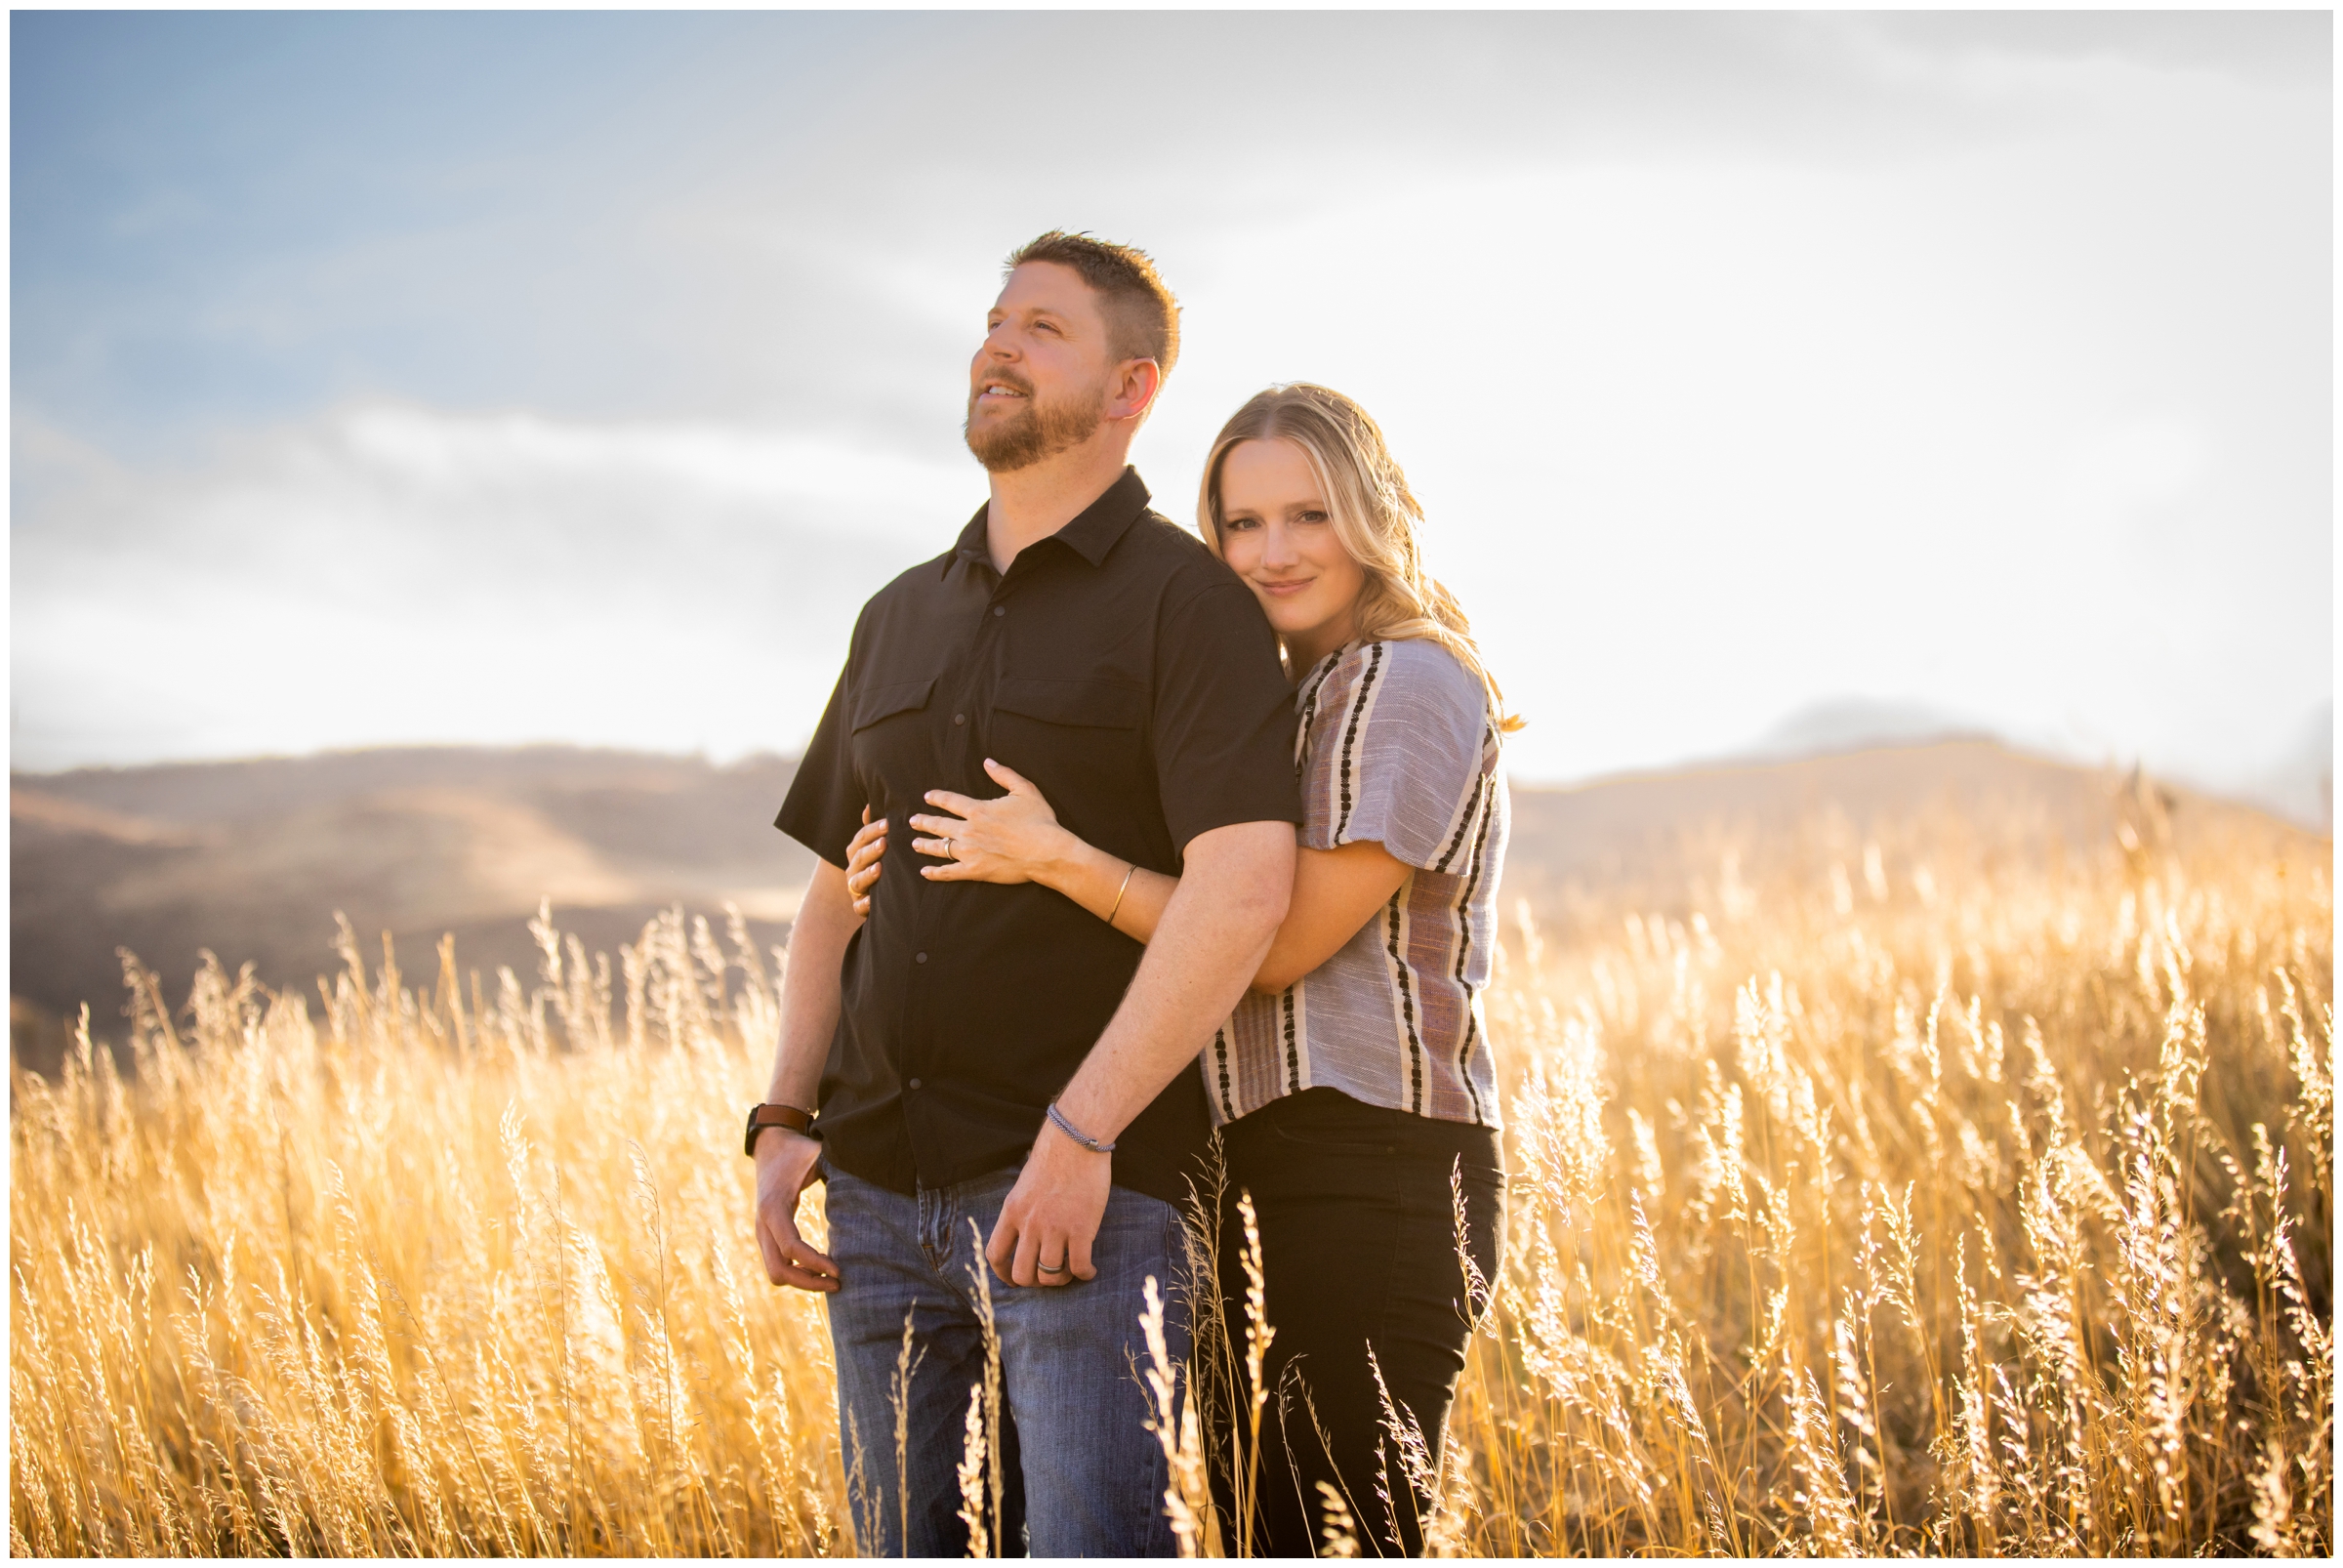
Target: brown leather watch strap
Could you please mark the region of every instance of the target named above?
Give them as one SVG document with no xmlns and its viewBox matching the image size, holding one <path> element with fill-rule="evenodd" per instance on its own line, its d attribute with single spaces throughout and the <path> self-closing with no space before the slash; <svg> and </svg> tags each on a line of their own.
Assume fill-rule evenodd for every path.
<svg viewBox="0 0 2343 1568">
<path fill-rule="evenodd" d="M 772 1103 L 759 1103 L 749 1111 L 744 1142 L 744 1153 L 754 1159 L 758 1135 L 767 1128 L 779 1127 L 811 1136 L 814 1113 L 799 1107 Z"/>
</svg>

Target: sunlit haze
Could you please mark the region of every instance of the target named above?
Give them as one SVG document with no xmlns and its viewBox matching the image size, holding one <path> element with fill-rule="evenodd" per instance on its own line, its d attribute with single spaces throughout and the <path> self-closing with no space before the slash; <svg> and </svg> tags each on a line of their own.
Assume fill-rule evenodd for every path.
<svg viewBox="0 0 2343 1568">
<path fill-rule="evenodd" d="M 1459 592 L 1525 728 L 1509 753 L 1517 778 L 1566 780 L 1749 750 L 1801 712 L 1853 699 L 1997 732 L 2038 749 L 2241 788 L 2286 760 L 2332 711 L 2331 23 L 2324 14 L 1867 16 L 18 14 L 12 16 L 13 762 L 34 769 L 406 742 L 566 741 L 731 755 L 800 747 L 826 698 L 858 604 L 898 569 L 943 550 L 985 493 L 959 434 L 967 366 L 1007 251 L 1048 227 L 1088 229 L 1149 249 L 1184 304 L 1184 353 L 1134 457 L 1162 511 L 1192 525 L 1198 462 L 1221 419 L 1270 381 L 1324 381 L 1374 411 L 1429 511 L 1434 568 Z"/>
</svg>

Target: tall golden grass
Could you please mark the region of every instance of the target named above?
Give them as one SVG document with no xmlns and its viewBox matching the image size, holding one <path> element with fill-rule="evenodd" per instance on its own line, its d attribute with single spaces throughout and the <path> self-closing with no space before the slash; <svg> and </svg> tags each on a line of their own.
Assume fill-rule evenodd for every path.
<svg viewBox="0 0 2343 1568">
<path fill-rule="evenodd" d="M 2322 851 L 2148 852 L 2045 867 L 1970 852 L 1959 835 L 1752 889 L 1729 873 L 1704 906 L 1577 925 L 1566 940 L 1516 921 L 1488 1008 L 1506 1085 L 1511 1193 L 1504 1259 L 1444 1445 L 1408 1457 L 1439 1498 L 1429 1540 L 1442 1553 L 2329 1553 L 2331 1547 L 2332 896 Z M 11 1547 L 20 1553 L 836 1553 L 854 1544 L 820 1301 L 765 1287 L 748 1232 L 751 1173 L 736 1138 L 768 1063 L 779 959 L 672 914 L 609 966 L 539 922 L 543 979 L 463 983 L 447 948 L 434 985 L 366 965 L 345 929 L 342 971 L 308 994 L 272 994 L 208 961 L 182 1010 L 132 961 L 127 1063 L 83 1031 L 57 1079 L 12 1080 Z M 1174 1524 L 1197 1550 L 1240 1540 L 1211 1520 L 1187 1372 L 1158 1364 L 1152 1396 L 1174 1465 Z M 1218 1341 L 1241 1402 L 1245 1349 L 1269 1325 L 1231 1325 Z M 981 1466 L 964 1465 L 968 1516 L 984 1522 Z M 980 1443 L 991 1404 L 978 1389 L 967 1426 Z"/>
</svg>

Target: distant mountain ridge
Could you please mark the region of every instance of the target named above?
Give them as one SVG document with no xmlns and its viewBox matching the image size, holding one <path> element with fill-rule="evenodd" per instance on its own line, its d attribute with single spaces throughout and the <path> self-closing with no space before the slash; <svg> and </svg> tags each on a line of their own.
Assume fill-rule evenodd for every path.
<svg viewBox="0 0 2343 1568">
<path fill-rule="evenodd" d="M 544 896 L 592 948 L 612 952 L 670 903 L 718 916 L 727 900 L 742 910 L 760 944 L 783 939 L 813 857 L 769 825 L 794 776 L 794 762 L 759 756 L 720 767 L 698 759 L 554 746 L 514 749 L 404 748 L 241 762 L 12 775 L 12 993 L 50 1015 L 68 1016 L 88 1000 L 97 1028 L 109 1028 L 122 992 L 116 947 L 128 947 L 179 991 L 207 948 L 231 969 L 249 960 L 267 984 L 303 984 L 337 966 L 330 949 L 335 910 L 346 912 L 370 954 L 388 930 L 406 973 L 433 975 L 439 935 L 454 932 L 460 963 L 493 980 L 500 964 L 528 979 L 538 961 L 524 924 Z"/>
<path fill-rule="evenodd" d="M 1786 716 L 1744 751 L 1729 755 L 1727 761 L 1783 760 L 1948 739 L 1999 739 L 1989 726 L 1927 704 L 1846 696 L 1815 703 Z"/>
<path fill-rule="evenodd" d="M 1923 702 L 1845 695 L 1814 703 L 1788 714 L 1747 745 L 1682 765 L 1694 768 L 1822 758 L 1847 753 L 1950 741 L 1989 741 L 2025 753 L 2029 749 L 1982 720 Z M 2330 700 L 2317 707 L 2282 749 L 2258 767 L 2247 762 L 2229 777 L 2228 787 L 2199 792 L 2226 797 L 2276 813 L 2302 827 L 2332 833 L 2333 706 Z"/>
<path fill-rule="evenodd" d="M 265 984 L 305 987 L 332 969 L 333 913 L 346 911 L 370 956 L 389 931 L 402 970 L 427 981 L 437 972 L 436 942 L 452 931 L 460 965 L 493 981 L 500 964 L 530 981 L 539 959 L 524 927 L 543 896 L 589 949 L 615 953 L 657 910 L 676 903 L 719 919 L 727 900 L 740 908 L 760 947 L 784 940 L 813 856 L 770 826 L 796 764 L 768 755 L 719 766 L 700 759 L 551 746 L 515 749 L 404 748 L 241 762 L 12 775 L 12 1047 L 29 1066 L 54 1060 L 60 1022 L 86 1001 L 101 1034 L 119 1031 L 120 946 L 136 952 L 178 998 L 207 948 L 232 970 L 250 960 Z M 1500 896 L 1508 916 L 1521 899 L 1559 923 L 1628 900 L 1650 910 L 1680 910 L 1733 859 L 1739 876 L 1805 876 L 1861 865 L 1867 843 L 1880 843 L 1899 876 L 1903 843 L 1950 814 L 2017 854 L 2104 853 L 2136 806 L 2140 785 L 1975 738 L 1928 740 L 1788 760 L 1751 759 L 1603 780 L 1566 789 L 1515 786 L 1513 837 Z M 2151 813 L 2181 831 L 2296 839 L 2303 833 L 2244 805 L 2157 785 Z M 1791 734 L 1824 739 L 1819 723 Z"/>
</svg>

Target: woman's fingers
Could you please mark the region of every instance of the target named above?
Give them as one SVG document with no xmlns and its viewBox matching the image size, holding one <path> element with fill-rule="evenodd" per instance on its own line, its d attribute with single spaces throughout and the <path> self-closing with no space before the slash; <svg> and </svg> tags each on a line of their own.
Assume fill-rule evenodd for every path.
<svg viewBox="0 0 2343 1568">
<path fill-rule="evenodd" d="M 983 764 L 989 775 L 1012 794 L 1039 794 L 1038 789 L 1028 780 L 1006 765 L 991 759 L 986 759 Z"/>
<path fill-rule="evenodd" d="M 858 918 L 868 918 L 870 911 L 869 890 L 880 875 L 880 862 L 885 851 L 888 823 L 883 818 L 873 823 L 867 805 L 862 812 L 864 824 L 848 843 L 847 883 L 852 910 Z"/>
<path fill-rule="evenodd" d="M 938 863 L 920 867 L 922 877 L 934 881 L 983 880 L 978 857 L 971 855 L 966 843 L 941 838 L 914 839 L 912 847 L 920 853 L 934 858 Z"/>
<path fill-rule="evenodd" d="M 929 791 L 925 799 L 938 810 L 907 814 L 906 821 L 917 836 L 911 841 L 914 851 L 941 864 L 921 866 L 921 875 L 932 881 L 977 881 L 1009 884 L 1030 880 L 1031 839 L 1037 825 L 1053 826 L 1045 803 L 1026 786 L 1024 795 L 978 801 L 944 790 Z M 945 808 L 962 814 L 942 814 Z"/>
</svg>

